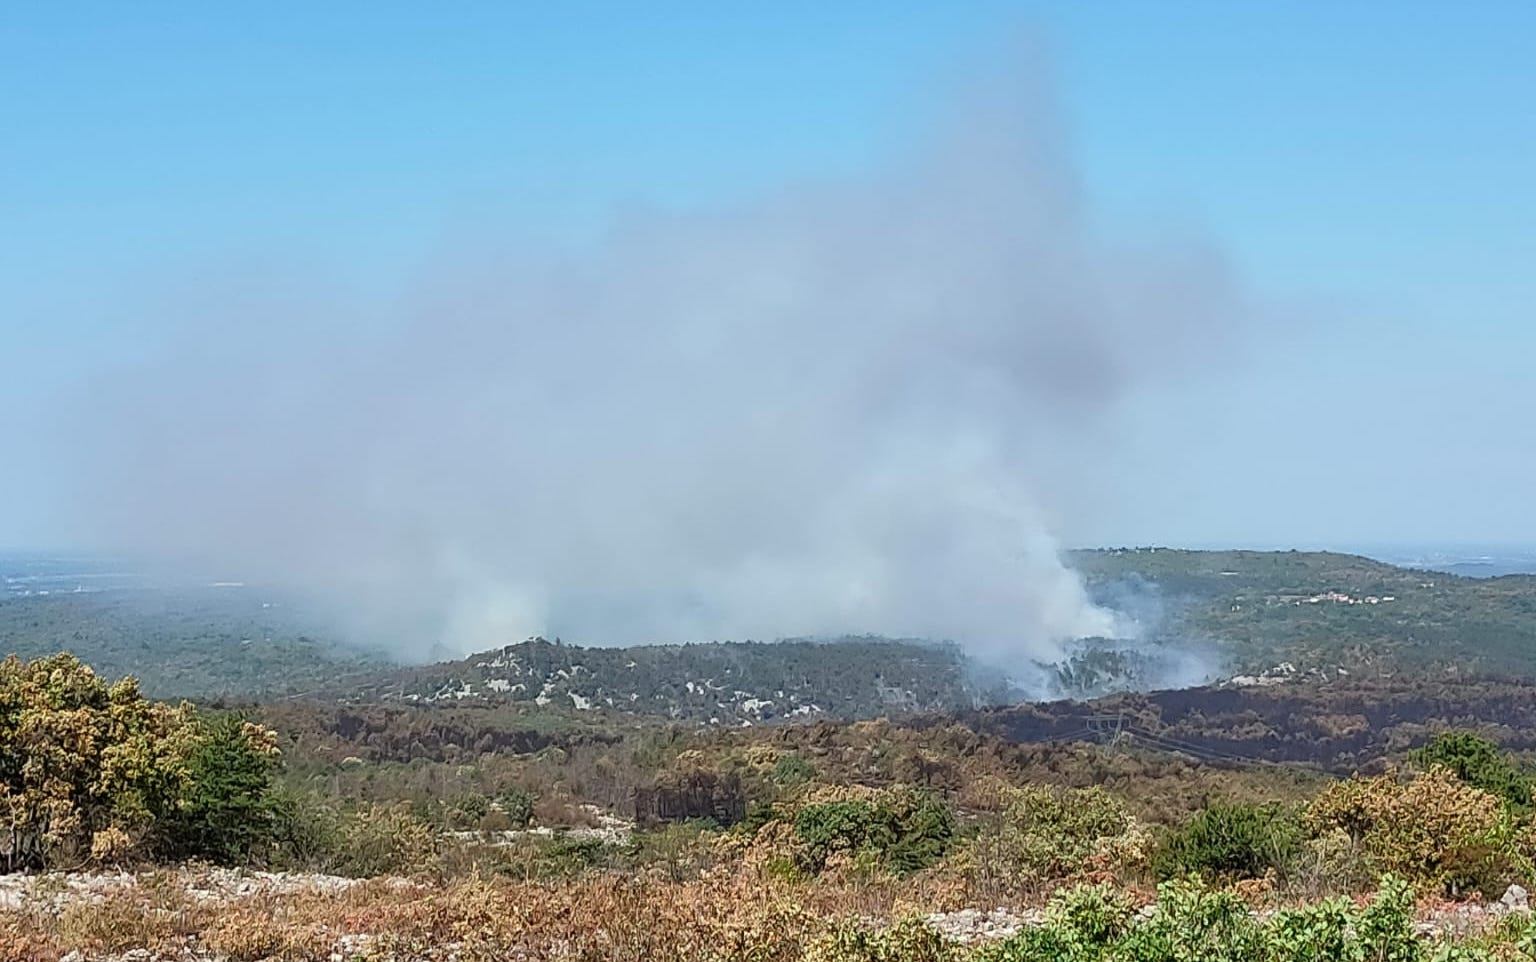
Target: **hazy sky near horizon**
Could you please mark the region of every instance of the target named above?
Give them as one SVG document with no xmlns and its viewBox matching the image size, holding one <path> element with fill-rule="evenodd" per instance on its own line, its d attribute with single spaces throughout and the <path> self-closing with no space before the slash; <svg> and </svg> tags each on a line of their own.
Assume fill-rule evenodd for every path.
<svg viewBox="0 0 1536 962">
<path fill-rule="evenodd" d="M 1326 545 L 1420 542 L 1536 542 L 1536 109 L 1536 6 L 1528 3 L 1067 2 L 511 4 L 507 3 L 7 4 L 0 24 L 0 547 L 88 542 L 46 456 L 68 423 L 56 413 L 95 378 L 150 356 L 175 337 L 156 311 L 201 283 L 237 289 L 276 277 L 344 293 L 351 303 L 388 303 L 443 255 L 484 237 L 521 245 L 542 237 L 578 245 L 628 210 L 712 211 L 807 181 L 856 177 L 902 142 L 969 65 L 999 55 L 999 36 L 1027 37 L 1006 55 L 1029 58 L 1055 107 L 1090 219 L 1111 235 L 1192 238 L 1216 251 L 1264 316 L 1195 370 L 1127 399 L 1103 451 L 1079 465 L 1090 498 L 1069 508 L 1062 535 L 1074 543 Z"/>
</svg>

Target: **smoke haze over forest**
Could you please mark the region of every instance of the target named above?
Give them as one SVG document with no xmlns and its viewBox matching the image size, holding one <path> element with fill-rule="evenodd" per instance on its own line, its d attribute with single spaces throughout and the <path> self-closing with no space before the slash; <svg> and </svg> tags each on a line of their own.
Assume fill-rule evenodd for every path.
<svg viewBox="0 0 1536 962">
<path fill-rule="evenodd" d="M 992 656 L 1051 657 L 1065 639 L 1133 630 L 1090 601 L 1057 556 L 1059 508 L 1092 468 L 1101 427 L 1126 397 L 1197 368 L 1244 310 L 1218 257 L 1197 247 L 1128 245 L 1092 233 L 1048 90 L 1020 70 L 971 82 L 905 151 L 854 177 L 776 188 L 753 200 L 703 213 L 650 210 L 620 216 L 590 244 L 444 250 L 391 305 L 349 304 L 345 294 L 275 275 L 245 286 L 195 285 L 169 307 L 180 330 L 171 350 L 97 380 L 75 411 L 65 455 L 80 486 L 76 507 L 110 546 L 218 564 L 249 577 L 301 584 L 334 595 L 370 635 L 470 649 L 538 633 L 600 643 L 862 633 L 954 638 Z"/>
<path fill-rule="evenodd" d="M 619 30 L 590 12 L 475 8 L 439 32 L 414 13 L 307 12 L 302 30 L 281 14 L 146 24 L 111 9 L 17 14 L 0 61 L 0 91 L 13 130 L 0 197 L 14 230 L 1 239 L 0 546 L 80 549 L 170 558 L 201 572 L 320 590 L 357 633 L 419 655 L 434 641 L 469 649 L 538 633 L 594 643 L 871 632 L 956 638 L 1001 660 L 1054 657 L 1064 638 L 1138 630 L 1090 601 L 1057 557 L 1061 544 L 1326 545 L 1532 541 L 1523 493 L 1531 476 L 1529 204 L 1528 16 L 1486 8 L 1448 19 L 1401 10 L 1388 37 L 1365 9 L 1213 7 L 1199 32 L 1157 7 L 1042 4 L 1003 51 L 992 39 L 1019 28 L 1019 11 L 936 6 L 891 19 L 854 4 L 817 14 L 696 10 Z M 1362 49 L 1329 38 L 1379 37 Z"/>
</svg>

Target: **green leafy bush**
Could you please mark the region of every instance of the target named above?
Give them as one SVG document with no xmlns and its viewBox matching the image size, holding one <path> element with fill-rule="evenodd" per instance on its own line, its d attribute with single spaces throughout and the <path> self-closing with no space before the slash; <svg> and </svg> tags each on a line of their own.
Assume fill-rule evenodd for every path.
<svg viewBox="0 0 1536 962">
<path fill-rule="evenodd" d="M 1424 955 L 1424 947 L 1413 928 L 1415 900 L 1412 887 L 1401 877 L 1389 875 L 1383 878 L 1375 898 L 1355 919 L 1354 929 L 1364 957 L 1371 962 L 1416 962 Z"/>
<path fill-rule="evenodd" d="M 1268 962 L 1269 939 L 1241 901 L 1229 893 L 1212 889 L 1194 879 L 1164 883 L 1160 888 L 1156 910 L 1143 917 L 1132 916 L 1106 892 L 1090 890 L 1064 894 L 1052 910 L 1045 925 L 1029 930 L 977 954 L 976 962 L 1206 962 Z M 1079 903 L 1076 911 L 1068 910 L 1067 902 Z"/>
<path fill-rule="evenodd" d="M 1165 882 L 1160 886 L 1156 911 L 1145 921 L 1135 926 L 1110 949 L 1109 957 L 1144 962 L 1178 962 L 1197 959 L 1206 962 L 1255 962 L 1266 957 L 1269 939 L 1244 903 L 1229 891 L 1212 889 L 1196 878 Z"/>
<path fill-rule="evenodd" d="M 1154 860 L 1154 868 L 1160 877 L 1169 878 L 1194 873 L 1203 877 L 1228 880 L 1261 877 L 1270 872 L 1283 872 L 1294 862 L 1301 836 L 1300 824 L 1291 814 L 1274 805 L 1214 804 L 1203 809 L 1181 829 L 1169 835 Z"/>
<path fill-rule="evenodd" d="M 1414 754 L 1414 761 L 1424 769 L 1444 768 L 1469 785 L 1499 798 L 1515 809 L 1524 811 L 1530 809 L 1532 797 L 1531 779 L 1523 773 L 1504 755 L 1493 741 L 1471 732 L 1455 731 L 1439 734 Z"/>
<path fill-rule="evenodd" d="M 1411 886 L 1400 877 L 1388 876 L 1383 879 L 1374 901 L 1362 909 L 1349 899 L 1337 898 L 1279 912 L 1270 920 L 1267 929 L 1273 962 L 1325 962 L 1355 960 L 1362 962 L 1418 962 L 1427 956 L 1427 946 L 1413 931 L 1414 898 Z"/>
<path fill-rule="evenodd" d="M 782 788 L 791 788 L 810 782 L 816 777 L 817 771 L 815 765 L 801 754 L 791 751 L 779 757 L 773 767 L 772 780 Z"/>
<path fill-rule="evenodd" d="M 275 868 L 286 870 L 303 870 L 332 872 L 340 870 L 346 860 L 347 833 L 342 814 L 333 806 L 314 794 L 279 788 L 272 793 L 272 825 L 271 848 L 267 861 Z"/>
<path fill-rule="evenodd" d="M 1280 912 L 1264 922 L 1256 918 L 1238 897 L 1193 878 L 1163 883 L 1154 908 L 1137 915 L 1116 891 L 1106 887 L 1080 887 L 1061 894 L 1052 902 L 1045 923 L 975 953 L 971 962 L 1426 962 L 1430 957 L 1429 946 L 1413 934 L 1413 892 L 1403 879 L 1385 878 L 1374 901 L 1362 908 L 1343 898 Z"/>
<path fill-rule="evenodd" d="M 944 855 L 954 835 L 954 818 L 947 805 L 934 796 L 911 788 L 887 790 L 872 798 L 829 801 L 805 805 L 794 818 L 795 834 L 804 847 L 801 868 L 813 874 L 822 870 L 832 855 L 843 852 L 857 859 L 864 858 L 889 871 L 904 875 L 925 867 Z"/>
<path fill-rule="evenodd" d="M 479 828 L 484 820 L 492 811 L 491 800 L 479 792 L 470 792 L 459 796 L 448 803 L 444 815 L 448 827 L 458 830 L 466 830 Z"/>
<path fill-rule="evenodd" d="M 532 820 L 536 798 L 531 792 L 515 788 L 504 792 L 497 798 L 497 806 L 508 822 L 511 828 L 518 829 L 526 828 Z"/>
<path fill-rule="evenodd" d="M 1075 887 L 1058 894 L 1049 905 L 1047 911 L 1047 925 L 1071 932 L 1076 943 L 1093 946 L 1108 946 L 1125 934 L 1134 922 L 1134 910 L 1125 895 L 1106 883 L 1096 885 Z"/>
<path fill-rule="evenodd" d="M 1353 912 L 1353 905 L 1348 899 L 1340 897 L 1278 912 L 1271 921 L 1272 939 L 1281 950 L 1285 961 L 1310 962 L 1317 960 L 1343 960 L 1351 957 Z"/>
</svg>

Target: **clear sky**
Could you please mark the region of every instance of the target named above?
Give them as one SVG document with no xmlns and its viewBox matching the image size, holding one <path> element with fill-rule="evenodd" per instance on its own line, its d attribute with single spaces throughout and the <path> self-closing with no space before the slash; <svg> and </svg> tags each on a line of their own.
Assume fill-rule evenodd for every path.
<svg viewBox="0 0 1536 962">
<path fill-rule="evenodd" d="M 199 273 L 235 262 L 277 263 L 338 278 L 361 296 L 386 298 L 445 241 L 469 229 L 580 238 L 629 205 L 712 208 L 801 179 L 853 175 L 903 137 L 956 71 L 993 53 L 999 37 L 1024 32 L 1053 86 L 1094 218 L 1110 231 L 1198 235 L 1226 254 L 1245 284 L 1279 319 L 1250 333 L 1226 363 L 1145 401 L 1120 424 L 1114 454 L 1084 467 L 1110 495 L 1078 539 L 1118 543 L 1307 545 L 1439 541 L 1536 543 L 1536 3 L 1516 2 L 983 2 L 373 3 L 9 3 L 0 12 L 0 545 L 48 542 L 61 530 L 41 452 L 56 400 L 102 369 L 156 348 L 152 304 Z"/>
</svg>

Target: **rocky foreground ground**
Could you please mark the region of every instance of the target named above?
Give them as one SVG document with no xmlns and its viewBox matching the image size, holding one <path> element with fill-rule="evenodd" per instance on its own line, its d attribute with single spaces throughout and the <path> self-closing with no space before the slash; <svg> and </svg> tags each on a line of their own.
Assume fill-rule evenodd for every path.
<svg viewBox="0 0 1536 962">
<path fill-rule="evenodd" d="M 395 922 L 404 916 L 413 926 L 422 921 L 412 909 L 476 896 L 397 878 L 362 880 L 320 874 L 252 872 L 206 867 L 187 867 L 137 874 L 125 872 L 0 875 L 0 962 L 236 962 L 269 958 L 325 960 L 329 962 L 472 962 L 481 958 L 446 931 L 441 938 L 401 940 Z M 971 946 L 1006 938 L 1043 921 L 1046 912 L 1040 907 L 993 907 L 931 913 L 922 917 L 926 925 L 948 940 Z M 1525 890 L 1515 886 L 1497 900 L 1421 907 L 1416 927 L 1424 937 L 1477 934 L 1507 915 L 1530 912 Z M 291 918 L 308 927 L 298 942 L 274 942 L 268 929 Z M 496 957 L 527 960 L 578 956 L 576 951 L 563 955 L 556 944 Z M 527 915 L 550 910 L 506 900 L 497 911 Z M 890 924 L 889 918 L 867 917 L 871 929 Z M 600 914 L 587 922 L 597 928 L 604 924 Z"/>
<path fill-rule="evenodd" d="M 139 874 L 129 872 L 22 874 L 0 875 L 0 911 L 44 910 L 58 912 L 72 905 L 101 904 L 109 898 L 135 892 L 151 892 L 170 886 L 195 902 L 215 903 L 256 896 L 281 896 L 299 894 L 333 894 L 346 891 L 360 884 L 360 880 L 323 874 L 254 872 L 212 867 Z M 403 880 L 395 880 L 395 884 L 411 885 Z"/>
</svg>

